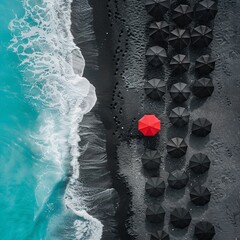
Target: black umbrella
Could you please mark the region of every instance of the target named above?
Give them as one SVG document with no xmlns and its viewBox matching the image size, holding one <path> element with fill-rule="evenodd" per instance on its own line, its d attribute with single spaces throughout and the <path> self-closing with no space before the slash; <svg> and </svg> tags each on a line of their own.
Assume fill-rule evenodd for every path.
<svg viewBox="0 0 240 240">
<path fill-rule="evenodd" d="M 214 19 L 217 13 L 217 3 L 215 1 L 209 0 L 205 0 L 201 1 L 196 4 L 195 15 L 198 20 L 203 23 L 206 23 Z"/>
<path fill-rule="evenodd" d="M 162 21 L 158 22 L 154 22 L 150 24 L 149 29 L 149 34 L 152 39 L 156 42 L 162 42 L 167 40 L 169 35 L 169 24 L 165 21 Z"/>
<path fill-rule="evenodd" d="M 199 118 L 193 122 L 192 129 L 192 133 L 197 136 L 201 137 L 205 137 L 211 132 L 212 124 L 210 121 L 204 118 Z"/>
<path fill-rule="evenodd" d="M 148 207 L 146 211 L 146 217 L 149 222 L 154 223 L 160 223 L 164 221 L 165 213 L 164 209 L 162 208 L 160 204 L 155 204 L 153 205 Z"/>
<path fill-rule="evenodd" d="M 156 150 L 151 150 L 147 149 L 143 155 L 142 158 L 142 162 L 143 166 L 147 169 L 155 169 L 159 168 L 160 163 L 161 159 L 161 157 L 160 153 Z"/>
<path fill-rule="evenodd" d="M 170 218 L 171 223 L 177 228 L 181 228 L 182 229 L 188 226 L 189 226 L 190 223 L 192 218 L 191 217 L 190 212 L 183 208 L 175 208 L 173 212 L 171 213 Z"/>
<path fill-rule="evenodd" d="M 168 0 L 146 0 L 145 5 L 146 9 L 149 14 L 150 15 L 156 19 L 162 19 L 164 14 L 167 12 L 170 7 L 170 1 Z"/>
<path fill-rule="evenodd" d="M 189 167 L 192 171 L 198 174 L 202 174 L 209 170 L 211 162 L 207 155 L 200 153 L 196 153 L 198 154 L 194 154 L 190 160 Z"/>
<path fill-rule="evenodd" d="M 169 240 L 170 239 L 168 234 L 164 231 L 159 231 L 155 233 L 152 233 L 150 239 L 151 240 Z"/>
<path fill-rule="evenodd" d="M 149 63 L 154 66 L 156 67 L 159 66 L 163 65 L 164 62 L 167 57 L 166 50 L 163 48 L 159 46 L 152 46 L 154 47 L 150 47 L 147 51 L 146 54 L 146 58 L 148 62 Z"/>
<path fill-rule="evenodd" d="M 206 47 L 210 44 L 213 39 L 213 34 L 212 29 L 204 25 L 201 25 L 194 28 L 191 34 L 192 44 L 196 47 Z"/>
<path fill-rule="evenodd" d="M 195 81 L 192 87 L 192 91 L 194 95 L 200 98 L 205 98 L 211 96 L 214 90 L 214 87 L 212 79 L 208 78 L 202 78 Z"/>
<path fill-rule="evenodd" d="M 190 115 L 186 108 L 181 107 L 177 107 L 173 109 L 172 109 L 170 114 L 169 117 L 170 120 L 172 124 L 178 127 L 182 127 L 186 125 L 189 121 L 189 117 Z"/>
<path fill-rule="evenodd" d="M 167 150 L 168 154 L 172 156 L 172 157 L 179 158 L 185 155 L 188 147 L 186 143 L 183 138 L 175 137 L 176 138 L 172 138 L 168 143 L 167 146 Z"/>
<path fill-rule="evenodd" d="M 210 201 L 211 195 L 210 191 L 206 187 L 202 186 L 197 186 L 193 188 L 192 188 L 190 192 L 190 196 L 191 200 L 194 204 L 198 206 L 202 206 L 206 204 Z"/>
<path fill-rule="evenodd" d="M 175 189 L 179 189 L 178 190 L 183 188 L 187 185 L 189 178 L 187 174 L 185 173 L 187 172 L 182 172 L 178 170 L 176 170 L 169 174 L 168 181 L 169 186 Z"/>
<path fill-rule="evenodd" d="M 178 82 L 180 83 L 173 84 L 170 90 L 170 94 L 173 100 L 174 101 L 178 103 L 182 103 L 186 101 L 189 98 L 190 94 L 190 90 L 186 83 Z"/>
<path fill-rule="evenodd" d="M 191 40 L 190 35 L 187 29 L 181 29 L 177 28 L 170 32 L 169 41 L 170 45 L 174 48 L 178 50 L 181 50 L 185 48 L 189 45 Z"/>
<path fill-rule="evenodd" d="M 151 98 L 155 100 L 158 100 L 162 98 L 165 93 L 166 89 L 166 85 L 164 81 L 154 78 L 156 79 L 152 79 L 147 82 L 144 87 L 146 94 Z"/>
<path fill-rule="evenodd" d="M 172 61 L 171 59 L 170 65 L 174 73 L 183 73 L 187 71 L 188 71 L 190 64 L 190 62 L 187 56 L 182 54 L 178 54 L 174 56 L 173 55 Z"/>
<path fill-rule="evenodd" d="M 201 221 L 203 222 L 198 222 L 195 226 L 194 234 L 197 239 L 200 240 L 212 240 L 215 234 L 215 230 L 214 226 L 210 223 L 206 221 Z"/>
<path fill-rule="evenodd" d="M 162 195 L 164 193 L 165 189 L 165 182 L 159 178 L 157 177 L 152 177 L 154 178 L 149 178 L 147 182 L 146 181 L 145 189 L 148 194 L 153 197 L 158 197 Z"/>
<path fill-rule="evenodd" d="M 173 14 L 172 17 L 173 21 L 181 27 L 189 25 L 192 21 L 193 17 L 193 12 L 192 8 L 189 5 L 181 4 L 173 10 Z"/>
<path fill-rule="evenodd" d="M 211 57 L 210 55 L 203 55 L 199 57 L 196 61 L 195 65 L 195 69 L 198 73 L 203 74 L 208 74 L 212 72 L 215 68 L 215 62 Z"/>
</svg>

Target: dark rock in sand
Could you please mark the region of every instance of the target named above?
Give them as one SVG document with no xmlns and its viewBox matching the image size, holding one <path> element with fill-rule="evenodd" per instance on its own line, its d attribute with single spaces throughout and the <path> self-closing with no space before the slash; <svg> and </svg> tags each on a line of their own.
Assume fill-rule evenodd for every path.
<svg viewBox="0 0 240 240">
<path fill-rule="evenodd" d="M 163 194 L 165 190 L 165 183 L 161 178 L 157 177 L 152 177 L 154 178 L 149 178 L 147 182 L 146 181 L 145 189 L 148 194 L 153 197 L 158 197 L 162 195 L 163 195 Z"/>
<path fill-rule="evenodd" d="M 180 5 L 176 7 L 173 11 L 172 18 L 174 22 L 176 22 L 178 26 L 183 27 L 188 25 L 192 22 L 193 16 L 193 9 L 188 5 L 184 4 L 180 4 Z"/>
<path fill-rule="evenodd" d="M 172 109 L 170 113 L 169 118 L 171 122 L 174 126 L 181 127 L 182 127 L 188 124 L 189 120 L 189 117 L 190 115 L 187 109 L 182 107 L 177 107 L 173 109 Z"/>
<path fill-rule="evenodd" d="M 153 205 L 148 207 L 146 211 L 146 219 L 151 223 L 160 223 L 164 221 L 165 213 L 164 209 L 162 207 L 160 204 L 155 204 Z"/>
<path fill-rule="evenodd" d="M 201 153 L 197 153 L 192 156 L 189 163 L 189 168 L 194 172 L 197 174 L 202 174 L 209 170 L 211 162 L 207 155 Z"/>
<path fill-rule="evenodd" d="M 205 137 L 211 132 L 212 124 L 210 121 L 204 118 L 199 118 L 193 122 L 192 129 L 192 133 L 197 136 L 201 137 Z"/>
<path fill-rule="evenodd" d="M 198 206 L 202 206 L 206 204 L 210 201 L 211 195 L 210 191 L 206 187 L 202 186 L 195 186 L 197 187 L 193 187 L 190 192 L 190 196 L 192 203 L 193 203 Z"/>
<path fill-rule="evenodd" d="M 201 221 L 203 222 L 199 222 L 195 225 L 194 236 L 199 240 L 212 240 L 215 235 L 215 230 L 214 226 L 210 223 L 206 221 Z"/>
<path fill-rule="evenodd" d="M 187 185 L 189 178 L 186 172 L 183 172 L 179 170 L 177 170 L 169 174 L 168 180 L 169 186 L 175 189 L 181 189 L 185 187 Z"/>
<path fill-rule="evenodd" d="M 190 212 L 183 208 L 175 208 L 173 212 L 171 213 L 170 217 L 170 221 L 174 227 L 184 229 L 182 228 L 186 228 L 190 223 L 192 218 L 191 217 Z"/>
</svg>

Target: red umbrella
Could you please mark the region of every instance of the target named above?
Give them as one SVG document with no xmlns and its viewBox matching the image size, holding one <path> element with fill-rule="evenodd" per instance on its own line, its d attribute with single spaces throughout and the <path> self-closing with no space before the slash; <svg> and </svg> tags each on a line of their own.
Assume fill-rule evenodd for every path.
<svg viewBox="0 0 240 240">
<path fill-rule="evenodd" d="M 160 131 L 161 127 L 161 121 L 154 115 L 144 115 L 138 122 L 138 130 L 145 136 L 154 136 Z"/>
</svg>

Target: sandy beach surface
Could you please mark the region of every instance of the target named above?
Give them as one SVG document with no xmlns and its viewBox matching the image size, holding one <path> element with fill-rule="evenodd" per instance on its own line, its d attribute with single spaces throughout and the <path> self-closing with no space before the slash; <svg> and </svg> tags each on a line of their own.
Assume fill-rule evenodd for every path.
<svg viewBox="0 0 240 240">
<path fill-rule="evenodd" d="M 239 161 L 240 119 L 239 91 L 240 87 L 240 55 L 240 30 L 238 26 L 240 5 L 237 1 L 218 1 L 218 13 L 211 26 L 214 30 L 214 38 L 209 48 L 197 50 L 193 48 L 185 49 L 191 60 L 191 66 L 189 72 L 179 77 L 172 77 L 168 62 L 162 68 L 152 69 L 146 64 L 145 53 L 147 47 L 152 44 L 149 40 L 146 29 L 151 19 L 147 14 L 144 5 L 144 1 L 132 0 L 89 0 L 94 20 L 92 26 L 95 33 L 90 34 L 90 41 L 77 42 L 86 60 L 86 66 L 85 75 L 96 88 L 98 102 L 91 114 L 85 118 L 85 124 L 91 129 L 91 134 L 95 134 L 104 141 L 101 147 L 106 148 L 101 153 L 106 156 L 104 166 L 98 176 L 108 175 L 102 188 L 111 190 L 113 194 L 108 198 L 109 210 L 100 204 L 92 213 L 103 221 L 105 232 L 103 239 L 117 239 L 126 240 L 131 239 L 144 240 L 149 239 L 149 233 L 163 228 L 171 235 L 171 239 L 192 240 L 194 225 L 201 220 L 207 220 L 215 226 L 216 234 L 214 239 L 219 240 L 237 239 L 240 235 L 240 225 L 239 210 L 240 200 L 239 173 L 240 165 Z M 169 89 L 173 83 L 180 81 L 192 84 L 196 78 L 194 67 L 195 59 L 203 54 L 211 54 L 216 60 L 216 69 L 211 75 L 215 89 L 213 94 L 210 98 L 201 101 L 192 95 L 184 105 L 190 111 L 190 122 L 186 128 L 178 129 L 172 126 L 168 118 L 169 111 L 176 106 L 172 101 L 168 90 L 163 101 L 153 101 L 146 97 L 143 87 L 146 80 L 157 77 L 165 81 Z M 162 198 L 155 200 L 149 197 L 145 192 L 145 182 L 149 176 L 159 176 L 167 183 L 168 173 L 176 169 L 186 170 L 191 177 L 187 187 L 181 190 L 177 191 L 167 187 L 165 194 Z M 162 120 L 162 129 L 159 135 L 152 139 L 145 139 L 137 132 L 137 121 L 142 115 L 150 113 L 154 114 Z M 141 157 L 146 147 L 156 148 L 161 152 L 162 160 L 160 171 L 149 173 L 142 168 Z M 201 176 L 193 175 L 188 169 L 189 160 L 192 154 L 202 152 L 208 155 L 211 161 L 211 166 L 209 172 Z M 176 207 L 182 207 L 188 208 L 192 216 L 192 221 L 189 227 L 183 230 L 174 229 L 169 222 L 170 213 Z M 211 200 L 207 206 L 201 207 L 196 207 L 190 202 L 189 193 L 191 187 L 200 184 L 207 186 L 212 194 Z M 168 157 L 166 150 L 166 142 L 175 136 L 184 138 L 188 145 L 187 155 L 178 160 Z M 145 215 L 146 207 L 156 202 L 161 203 L 166 212 L 165 224 L 154 226 L 145 221 Z M 211 133 L 208 137 L 200 139 L 193 136 L 191 130 L 192 121 L 199 117 L 204 117 L 210 120 L 213 124 Z M 73 23 L 80 26 L 90 17 L 78 18 L 78 11 L 81 1 L 75 0 L 73 7 Z M 81 34 L 73 27 L 73 33 L 76 38 L 80 39 Z M 98 179 L 96 173 L 87 172 L 85 180 L 88 185 L 87 174 L 92 174 Z M 174 52 L 170 49 L 167 54 L 170 60 Z M 89 145 L 88 156 L 91 160 L 91 145 Z M 108 210 L 111 216 L 106 217 Z M 91 188 L 94 183 L 87 186 Z M 81 165 L 81 156 L 79 160 Z"/>
</svg>

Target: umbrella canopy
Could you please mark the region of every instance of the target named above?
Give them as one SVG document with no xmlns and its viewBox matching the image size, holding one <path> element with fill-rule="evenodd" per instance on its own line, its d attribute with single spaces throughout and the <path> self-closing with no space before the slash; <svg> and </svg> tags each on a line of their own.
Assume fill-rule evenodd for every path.
<svg viewBox="0 0 240 240">
<path fill-rule="evenodd" d="M 192 171 L 198 174 L 202 174 L 209 170 L 211 162 L 207 155 L 201 153 L 197 153 L 192 156 L 190 160 L 189 167 Z"/>
<path fill-rule="evenodd" d="M 164 231 L 159 231 L 155 233 L 152 233 L 150 239 L 151 240 L 169 240 L 170 239 L 168 234 Z"/>
<path fill-rule="evenodd" d="M 186 83 L 178 82 L 180 83 L 173 84 L 170 90 L 170 94 L 174 102 L 181 103 L 185 102 L 189 97 L 190 95 L 190 90 Z"/>
<path fill-rule="evenodd" d="M 168 180 L 169 186 L 175 189 L 179 189 L 178 190 L 183 188 L 187 185 L 189 178 L 187 174 L 185 173 L 187 172 L 182 172 L 178 170 L 176 170 L 169 174 Z"/>
<path fill-rule="evenodd" d="M 180 4 L 180 5 L 176 7 L 173 11 L 172 19 L 178 26 L 183 27 L 188 25 L 192 22 L 193 16 L 193 12 L 192 8 L 188 5 L 184 4 Z"/>
<path fill-rule="evenodd" d="M 172 61 L 171 59 L 170 65 L 174 73 L 183 73 L 187 71 L 188 71 L 190 64 L 190 62 L 187 56 L 182 54 L 178 54 L 174 56 L 173 55 Z"/>
<path fill-rule="evenodd" d="M 204 77 L 206 78 L 202 78 L 195 81 L 192 87 L 192 91 L 194 95 L 200 98 L 205 98 L 211 96 L 214 90 L 214 87 L 212 79 L 208 78 Z"/>
<path fill-rule="evenodd" d="M 169 24 L 165 21 L 160 21 L 158 22 L 154 22 L 150 24 L 149 29 L 149 34 L 152 39 L 156 42 L 163 42 L 167 40 L 169 35 Z"/>
<path fill-rule="evenodd" d="M 208 74 L 212 72 L 215 68 L 215 62 L 211 57 L 210 55 L 203 55 L 199 57 L 196 61 L 195 65 L 195 69 L 198 73 L 203 74 Z"/>
<path fill-rule="evenodd" d="M 206 23 L 214 19 L 217 13 L 217 3 L 215 1 L 209 0 L 204 0 L 202 1 L 201 1 L 196 4 L 195 15 L 199 22 Z"/>
<path fill-rule="evenodd" d="M 202 206 L 206 204 L 210 201 L 211 195 L 210 191 L 206 187 L 202 186 L 197 186 L 193 188 L 192 187 L 190 194 L 191 201 L 196 205 L 198 206 Z"/>
<path fill-rule="evenodd" d="M 170 120 L 172 124 L 178 127 L 182 127 L 186 125 L 189 121 L 189 117 L 190 115 L 187 109 L 182 107 L 177 107 L 173 109 L 172 109 L 170 114 L 169 117 Z"/>
<path fill-rule="evenodd" d="M 147 82 L 144 87 L 146 94 L 151 98 L 155 100 L 160 100 L 163 96 L 165 93 L 166 89 L 166 85 L 164 81 L 155 78 L 148 81 Z"/>
<path fill-rule="evenodd" d="M 155 204 L 153 205 L 148 207 L 146 211 L 146 217 L 149 222 L 154 223 L 160 223 L 164 221 L 165 213 L 164 209 L 162 208 L 160 204 Z"/>
<path fill-rule="evenodd" d="M 186 143 L 183 138 L 175 137 L 176 138 L 172 138 L 167 144 L 167 150 L 168 154 L 175 158 L 179 158 L 185 155 L 188 147 Z"/>
<path fill-rule="evenodd" d="M 201 221 L 203 222 L 198 222 L 195 226 L 194 234 L 197 239 L 200 240 L 212 240 L 215 234 L 215 230 L 214 226 L 210 223 L 206 221 Z"/>
<path fill-rule="evenodd" d="M 154 115 L 144 115 L 138 122 L 138 130 L 145 136 L 154 136 L 160 131 L 161 127 L 161 121 Z"/>
<path fill-rule="evenodd" d="M 187 29 L 181 29 L 177 28 L 170 32 L 169 41 L 170 45 L 174 48 L 178 50 L 181 50 L 185 48 L 189 45 L 191 40 L 190 35 Z"/>
<path fill-rule="evenodd" d="M 191 34 L 192 44 L 196 47 L 206 47 L 212 42 L 213 38 L 213 34 L 212 29 L 204 25 L 201 25 L 194 28 Z"/>
<path fill-rule="evenodd" d="M 170 221 L 176 228 L 180 228 L 182 229 L 188 226 L 189 226 L 190 223 L 192 218 L 191 217 L 190 212 L 183 208 L 175 208 L 171 214 L 170 217 Z"/>
<path fill-rule="evenodd" d="M 211 132 L 212 124 L 210 121 L 204 118 L 199 118 L 193 122 L 192 129 L 192 133 L 197 136 L 201 137 L 205 137 Z"/>
<path fill-rule="evenodd" d="M 160 153 L 156 150 L 151 150 L 147 149 L 144 153 L 142 157 L 142 163 L 145 168 L 150 170 L 153 169 L 158 169 L 160 165 L 161 157 Z"/>
<path fill-rule="evenodd" d="M 145 189 L 148 194 L 153 197 L 158 197 L 162 195 L 164 193 L 165 189 L 165 182 L 159 178 L 157 177 L 152 177 L 154 178 L 149 178 L 147 182 L 146 181 Z"/>
<path fill-rule="evenodd" d="M 163 48 L 159 46 L 152 46 L 154 47 L 150 47 L 147 51 L 146 54 L 146 58 L 148 63 L 155 67 L 163 65 L 164 62 L 167 57 L 166 50 Z"/>
<path fill-rule="evenodd" d="M 145 5 L 147 11 L 149 15 L 150 15 L 156 19 L 162 19 L 164 14 L 169 10 L 170 6 L 170 1 L 168 0 L 146 0 Z"/>
</svg>

